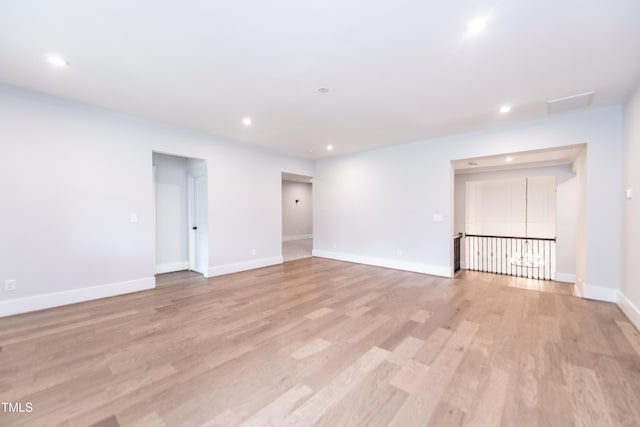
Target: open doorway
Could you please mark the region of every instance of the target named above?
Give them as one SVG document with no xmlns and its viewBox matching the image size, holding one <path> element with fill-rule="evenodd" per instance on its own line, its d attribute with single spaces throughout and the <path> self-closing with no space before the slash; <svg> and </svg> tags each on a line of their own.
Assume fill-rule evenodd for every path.
<svg viewBox="0 0 640 427">
<path fill-rule="evenodd" d="M 208 272 L 207 175 L 207 166 L 205 160 L 153 152 L 156 231 L 156 274 L 162 274 L 188 270 L 199 273 L 206 277 Z"/>
<path fill-rule="evenodd" d="M 465 277 L 471 272 L 498 273 L 525 280 L 512 280 L 517 285 L 527 284 L 534 280 L 544 279 L 570 286 L 570 294 L 577 289 L 573 284 L 578 284 L 583 266 L 581 255 L 584 249 L 582 237 L 584 230 L 580 225 L 584 216 L 584 169 L 582 165 L 586 151 L 582 144 L 558 149 L 533 151 L 454 161 L 454 232 L 458 237 L 460 246 L 459 263 Z M 545 284 L 540 284 L 540 289 L 550 287 Z"/>
<path fill-rule="evenodd" d="M 313 180 L 312 177 L 293 174 L 282 172 L 282 253 L 284 262 L 310 257 L 312 256 L 313 240 L 312 195 Z"/>
</svg>

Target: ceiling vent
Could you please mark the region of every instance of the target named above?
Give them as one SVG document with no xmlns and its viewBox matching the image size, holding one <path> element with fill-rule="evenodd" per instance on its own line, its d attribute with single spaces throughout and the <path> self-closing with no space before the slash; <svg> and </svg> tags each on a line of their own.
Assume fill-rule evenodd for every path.
<svg viewBox="0 0 640 427">
<path fill-rule="evenodd" d="M 555 114 L 562 113 L 573 110 L 581 109 L 589 107 L 592 103 L 595 92 L 593 91 L 588 92 L 566 97 L 556 99 L 547 101 L 549 114 Z"/>
</svg>

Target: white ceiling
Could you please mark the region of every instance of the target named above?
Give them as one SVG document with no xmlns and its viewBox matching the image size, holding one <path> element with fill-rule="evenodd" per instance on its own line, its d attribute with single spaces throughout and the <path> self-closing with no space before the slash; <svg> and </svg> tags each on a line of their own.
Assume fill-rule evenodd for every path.
<svg viewBox="0 0 640 427">
<path fill-rule="evenodd" d="M 319 158 L 547 116 L 547 100 L 595 90 L 592 107 L 621 103 L 640 76 L 640 0 L 511 0 L 507 1 L 343 0 L 302 1 L 296 0 L 193 0 L 189 1 L 167 0 L 0 0 L 0 82 L 141 116 L 272 149 L 299 157 Z M 480 14 L 489 20 L 484 31 L 474 38 L 466 33 L 467 22 Z M 64 56 L 71 64 L 63 69 L 55 69 L 44 60 L 52 52 Z M 508 115 L 499 115 L 497 109 L 506 102 L 514 107 Z M 246 115 L 253 119 L 252 127 L 241 124 Z M 330 88 L 327 94 L 318 93 L 320 87 Z M 335 147 L 330 153 L 325 148 L 328 143 Z"/>
</svg>

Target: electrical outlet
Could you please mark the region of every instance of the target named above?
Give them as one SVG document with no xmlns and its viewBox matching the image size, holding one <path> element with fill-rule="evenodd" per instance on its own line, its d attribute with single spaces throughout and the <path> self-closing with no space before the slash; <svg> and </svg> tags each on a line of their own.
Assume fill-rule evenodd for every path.
<svg viewBox="0 0 640 427">
<path fill-rule="evenodd" d="M 15 291 L 16 289 L 16 279 L 9 279 L 4 281 L 4 291 L 8 292 L 11 291 Z"/>
<path fill-rule="evenodd" d="M 257 252 L 257 251 L 255 248 L 251 250 L 251 255 L 255 256 Z"/>
<path fill-rule="evenodd" d="M 402 257 L 403 255 L 403 253 L 401 249 L 397 249 L 397 255 L 398 257 Z"/>
<path fill-rule="evenodd" d="M 337 243 L 335 242 L 334 241 L 332 245 L 335 250 L 337 247 Z"/>
</svg>

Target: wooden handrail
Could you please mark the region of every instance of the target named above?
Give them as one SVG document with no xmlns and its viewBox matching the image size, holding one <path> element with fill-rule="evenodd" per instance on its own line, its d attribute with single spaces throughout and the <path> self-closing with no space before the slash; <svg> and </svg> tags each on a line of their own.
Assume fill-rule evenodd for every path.
<svg viewBox="0 0 640 427">
<path fill-rule="evenodd" d="M 467 237 L 474 237 L 493 238 L 514 239 L 530 240 L 549 241 L 556 241 L 556 238 L 544 238 L 528 237 L 506 236 L 484 235 L 465 234 L 462 236 Z"/>
</svg>

